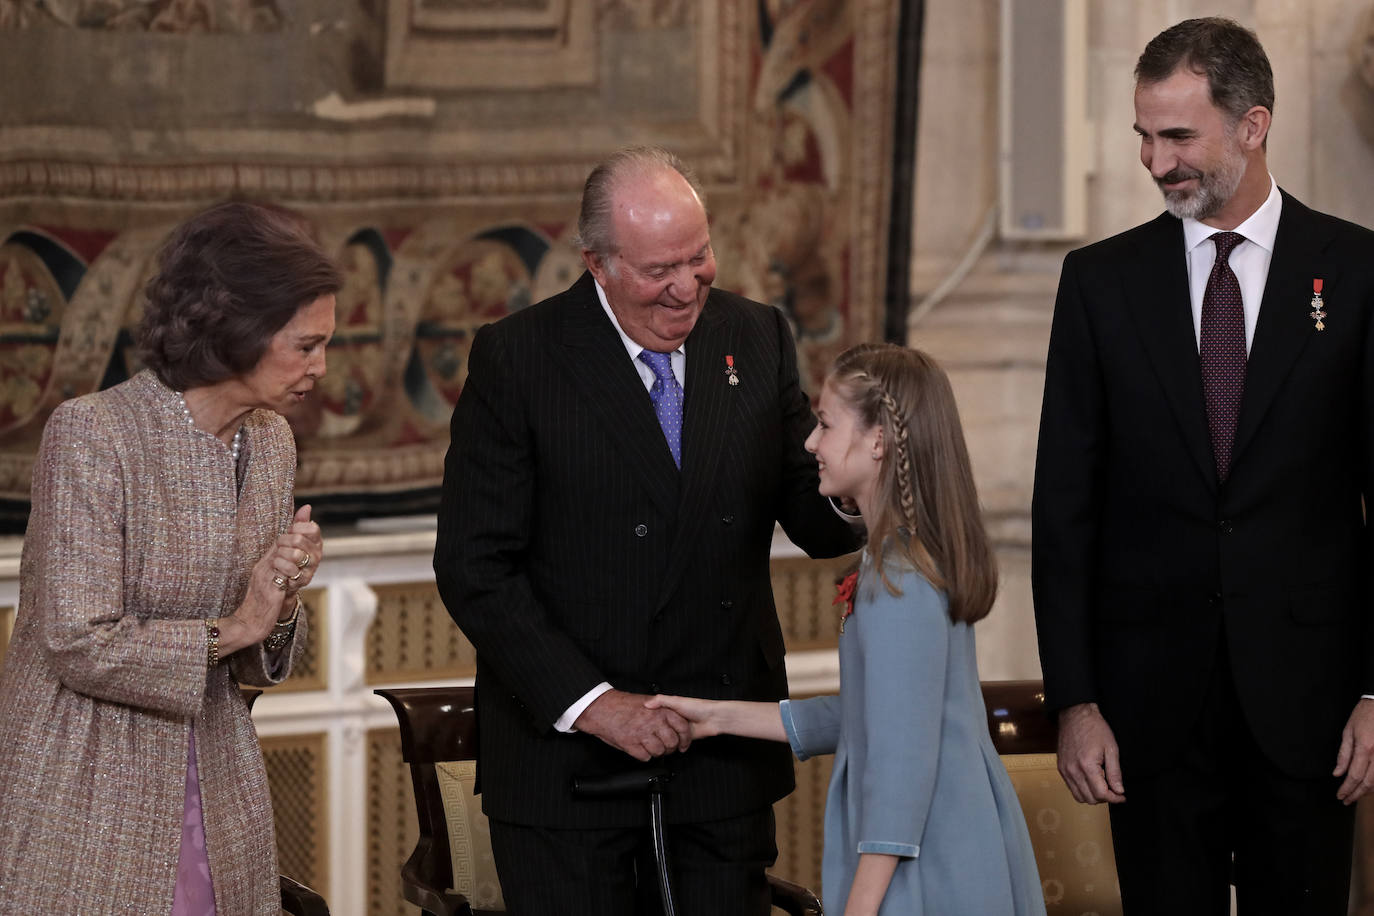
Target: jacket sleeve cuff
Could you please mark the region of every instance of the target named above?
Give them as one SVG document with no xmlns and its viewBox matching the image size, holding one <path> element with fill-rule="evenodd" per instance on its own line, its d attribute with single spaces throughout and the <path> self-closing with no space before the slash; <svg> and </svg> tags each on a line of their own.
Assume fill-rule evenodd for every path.
<svg viewBox="0 0 1374 916">
<path fill-rule="evenodd" d="M 800 743 L 790 707 L 791 700 L 785 699 L 780 702 L 780 713 L 784 728 L 786 732 L 789 744 L 794 754 L 799 761 L 805 761 L 811 756 L 805 751 Z"/>
<path fill-rule="evenodd" d="M 857 847 L 858 853 L 862 854 L 866 853 L 892 855 L 907 858 L 917 858 L 919 854 L 919 845 L 879 841 L 861 841 Z"/>
<path fill-rule="evenodd" d="M 570 706 L 554 724 L 554 728 L 561 733 L 575 733 L 574 723 L 591 703 L 613 688 L 609 683 L 603 681 L 590 690 Z"/>
</svg>

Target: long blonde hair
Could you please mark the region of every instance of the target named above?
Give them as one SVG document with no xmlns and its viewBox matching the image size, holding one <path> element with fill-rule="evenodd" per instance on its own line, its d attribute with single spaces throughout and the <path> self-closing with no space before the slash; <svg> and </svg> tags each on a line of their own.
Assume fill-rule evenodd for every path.
<svg viewBox="0 0 1374 916">
<path fill-rule="evenodd" d="M 997 566 L 984 526 L 959 415 L 948 377 L 933 359 L 921 351 L 888 344 L 864 343 L 838 355 L 826 383 L 856 413 L 864 430 L 881 424 L 884 446 L 871 517 L 865 517 L 870 557 L 885 586 L 895 595 L 901 592 L 885 573 L 884 551 L 895 548 L 937 588 L 947 592 L 951 620 L 973 623 L 989 614 L 997 591 Z"/>
</svg>

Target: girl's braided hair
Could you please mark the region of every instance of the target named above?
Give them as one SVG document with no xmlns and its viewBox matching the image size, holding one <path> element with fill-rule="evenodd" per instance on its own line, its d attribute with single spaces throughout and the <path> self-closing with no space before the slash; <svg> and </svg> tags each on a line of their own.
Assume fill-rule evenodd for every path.
<svg viewBox="0 0 1374 916">
<path fill-rule="evenodd" d="M 864 430 L 881 425 L 884 448 L 871 516 L 865 518 L 870 556 L 886 588 L 896 595 L 899 590 L 886 573 L 884 555 L 892 549 L 948 595 L 951 619 L 973 623 L 989 613 L 997 590 L 997 566 L 985 529 L 953 392 L 945 373 L 926 353 L 892 344 L 860 344 L 839 355 L 826 382 L 856 413 Z"/>
</svg>

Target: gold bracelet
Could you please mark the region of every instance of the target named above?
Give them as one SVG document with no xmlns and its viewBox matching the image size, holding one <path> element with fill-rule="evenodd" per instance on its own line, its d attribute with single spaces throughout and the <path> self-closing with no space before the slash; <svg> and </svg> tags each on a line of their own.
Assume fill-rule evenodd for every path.
<svg viewBox="0 0 1374 916">
<path fill-rule="evenodd" d="M 296 625 L 300 610 L 303 602 L 298 593 L 296 596 L 296 603 L 290 616 L 284 620 L 279 619 L 274 625 L 274 629 L 289 629 Z"/>
<path fill-rule="evenodd" d="M 217 618 L 205 620 L 207 640 L 207 669 L 213 669 L 219 664 L 219 645 L 220 631 Z"/>
<path fill-rule="evenodd" d="M 263 643 L 265 648 L 270 651 L 278 651 L 284 647 L 293 636 L 303 602 L 297 594 L 297 602 L 290 617 L 285 620 L 279 620 L 265 639 Z"/>
</svg>

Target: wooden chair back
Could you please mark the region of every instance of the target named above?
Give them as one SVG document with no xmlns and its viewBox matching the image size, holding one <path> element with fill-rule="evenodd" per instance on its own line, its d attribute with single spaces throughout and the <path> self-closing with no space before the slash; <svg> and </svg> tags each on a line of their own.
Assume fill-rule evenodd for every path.
<svg viewBox="0 0 1374 916">
<path fill-rule="evenodd" d="M 410 767 L 420 835 L 415 849 L 402 867 L 402 892 L 406 899 L 432 916 L 454 916 L 504 912 L 504 906 L 490 851 L 489 827 L 473 792 L 477 746 L 477 732 L 474 687 L 456 687 L 378 689 L 373 691 L 391 704 L 399 722 L 403 759 Z"/>
</svg>

